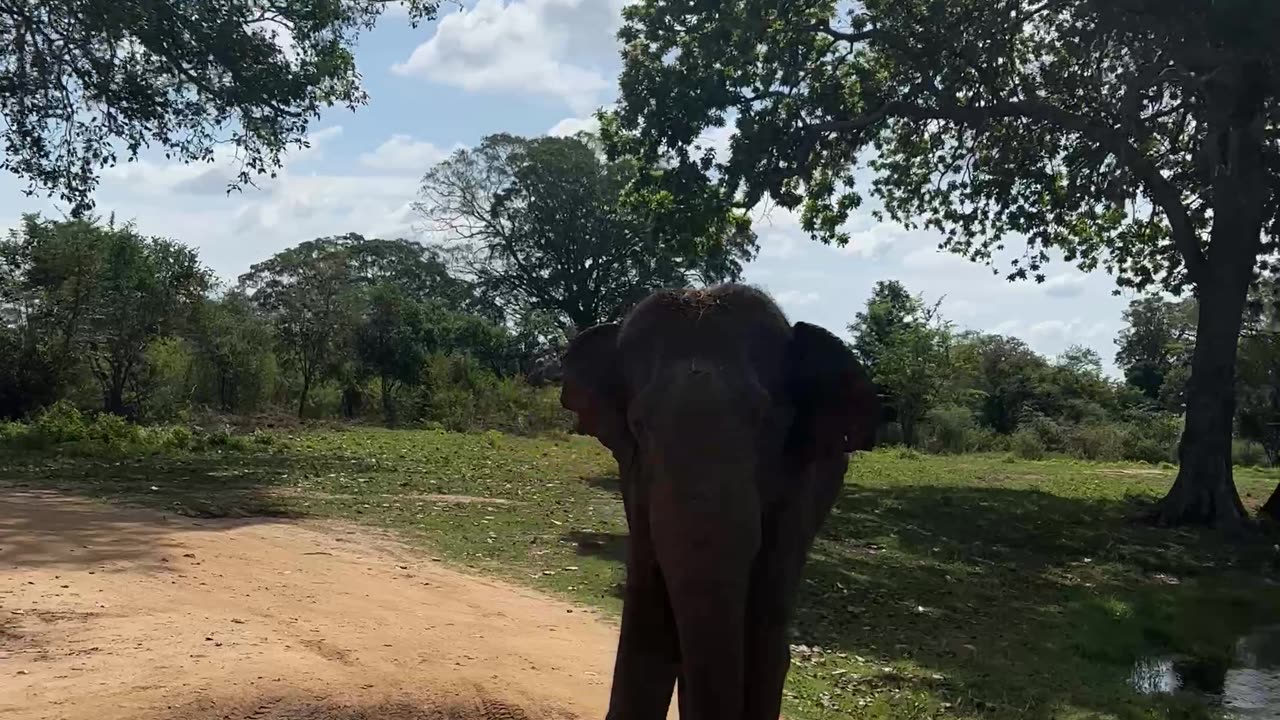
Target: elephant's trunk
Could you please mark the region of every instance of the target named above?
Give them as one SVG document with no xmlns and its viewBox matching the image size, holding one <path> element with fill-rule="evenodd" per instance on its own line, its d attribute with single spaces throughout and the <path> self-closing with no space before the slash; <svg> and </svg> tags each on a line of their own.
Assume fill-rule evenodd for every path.
<svg viewBox="0 0 1280 720">
<path fill-rule="evenodd" d="M 742 382 L 728 382 L 723 374 L 694 370 L 672 379 L 662 395 L 666 401 L 653 416 L 650 444 L 654 460 L 648 482 L 650 528 L 655 552 L 665 580 L 678 630 L 687 703 L 694 718 L 741 718 L 744 698 L 745 621 L 751 566 L 761 544 L 760 505 L 755 480 L 757 449 L 753 443 L 758 415 L 751 410 L 755 400 Z"/>
</svg>

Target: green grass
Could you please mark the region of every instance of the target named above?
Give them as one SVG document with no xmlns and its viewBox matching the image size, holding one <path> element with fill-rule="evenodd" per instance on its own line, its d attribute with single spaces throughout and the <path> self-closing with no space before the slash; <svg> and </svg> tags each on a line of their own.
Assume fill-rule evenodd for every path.
<svg viewBox="0 0 1280 720">
<path fill-rule="evenodd" d="M 1139 698 L 1124 684 L 1134 659 L 1150 652 L 1214 658 L 1229 653 L 1234 638 L 1259 623 L 1280 621 L 1276 541 L 1255 538 L 1230 544 L 1215 535 L 1152 529 L 1128 521 L 1134 511 L 1167 489 L 1174 469 L 1134 465 L 1096 465 L 1059 460 L 1028 462 L 993 456 L 938 457 L 885 451 L 858 456 L 839 504 L 811 557 L 795 629 L 796 651 L 785 704 L 789 717 L 928 718 L 1213 718 L 1194 698 Z M 315 433 L 285 439 L 261 451 L 84 458 L 31 454 L 2 461 L 0 482 L 57 488 L 196 515 L 280 515 L 346 519 L 393 529 L 439 557 L 617 613 L 626 530 L 611 458 L 586 438 L 530 439 L 488 434 L 362 430 Z M 1242 469 L 1237 481 L 1249 504 L 1260 504 L 1275 486 L 1276 474 Z"/>
</svg>

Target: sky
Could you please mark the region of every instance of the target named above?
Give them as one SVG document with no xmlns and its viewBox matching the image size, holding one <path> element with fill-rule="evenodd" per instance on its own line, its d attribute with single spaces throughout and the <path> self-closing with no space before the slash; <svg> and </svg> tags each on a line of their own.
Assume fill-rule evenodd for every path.
<svg viewBox="0 0 1280 720">
<path fill-rule="evenodd" d="M 529 136 L 589 130 L 594 109 L 614 102 L 620 61 L 615 37 L 624 0 L 469 0 L 460 6 L 445 4 L 438 19 L 412 29 L 403 11 L 393 7 L 360 42 L 355 56 L 371 102 L 357 110 L 333 109 L 311 128 L 311 148 L 292 153 L 279 177 L 228 195 L 226 188 L 236 166 L 224 155 L 212 164 L 181 165 L 153 156 L 103 171 L 96 211 L 135 222 L 143 233 L 174 238 L 198 248 L 203 259 L 223 280 L 232 281 L 253 263 L 309 238 L 355 232 L 374 237 L 417 237 L 421 222 L 410 209 L 423 171 L 452 152 L 497 131 Z M 1114 374 L 1115 340 L 1129 296 L 1113 297 L 1114 281 L 1102 272 L 1085 276 L 1063 261 L 1049 266 L 1046 283 L 1009 283 L 985 267 L 937 249 L 938 235 L 874 221 L 870 202 L 850 219 L 851 243 L 840 249 L 810 241 L 793 214 L 776 207 L 752 212 L 761 247 L 759 257 L 746 268 L 744 280 L 771 291 L 791 319 L 817 323 L 843 336 L 877 280 L 896 279 L 931 302 L 942 299 L 942 315 L 957 327 L 1019 336 L 1040 353 L 1053 357 L 1074 343 L 1097 350 L 1109 374 Z M 59 216 L 63 209 L 51 201 L 21 194 L 25 183 L 0 171 L 0 225 L 15 225 L 23 211 Z"/>
</svg>

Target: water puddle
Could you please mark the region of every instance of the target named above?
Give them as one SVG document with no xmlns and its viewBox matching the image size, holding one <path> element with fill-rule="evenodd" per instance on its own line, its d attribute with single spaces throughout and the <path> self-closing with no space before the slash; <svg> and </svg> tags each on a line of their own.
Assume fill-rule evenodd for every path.
<svg viewBox="0 0 1280 720">
<path fill-rule="evenodd" d="M 1272 626 L 1257 631 L 1240 639 L 1236 644 L 1230 657 L 1215 660 L 1179 657 L 1147 657 L 1135 663 L 1129 679 L 1130 686 L 1142 694 L 1190 693 L 1202 696 L 1223 710 L 1228 717 L 1240 720 L 1280 720 L 1280 626 Z"/>
</svg>

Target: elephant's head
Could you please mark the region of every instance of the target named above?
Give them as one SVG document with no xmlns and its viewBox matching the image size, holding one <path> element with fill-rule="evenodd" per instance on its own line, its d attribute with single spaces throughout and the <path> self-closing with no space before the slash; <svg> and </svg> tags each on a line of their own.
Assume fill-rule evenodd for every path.
<svg viewBox="0 0 1280 720">
<path fill-rule="evenodd" d="M 732 285 L 704 291 L 660 291 L 636 307 L 624 323 L 603 323 L 585 331 L 572 340 L 563 360 L 561 404 L 578 415 L 577 431 L 594 436 L 616 453 L 640 450 L 641 461 L 650 453 L 666 456 L 684 446 L 700 457 L 719 448 L 756 465 L 769 459 L 755 456 L 775 449 L 802 463 L 829 455 L 871 449 L 880 407 L 873 384 L 846 344 L 825 329 L 800 321 L 791 326 L 773 302 L 758 290 Z"/>
</svg>

